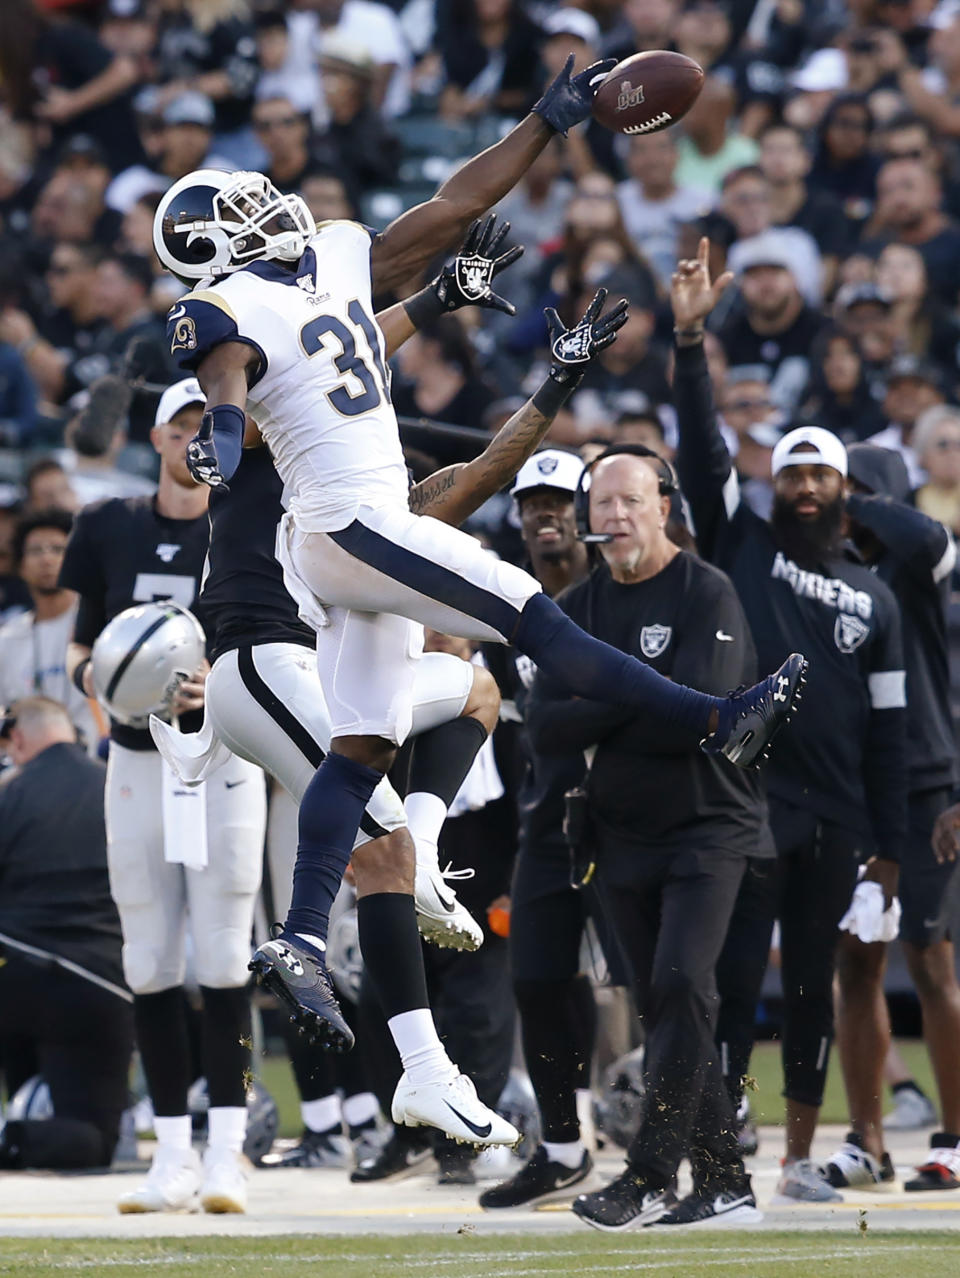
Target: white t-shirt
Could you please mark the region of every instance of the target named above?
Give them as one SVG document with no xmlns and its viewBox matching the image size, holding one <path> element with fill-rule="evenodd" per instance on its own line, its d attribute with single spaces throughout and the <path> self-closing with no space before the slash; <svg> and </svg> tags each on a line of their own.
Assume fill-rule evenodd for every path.
<svg viewBox="0 0 960 1278">
<path fill-rule="evenodd" d="M 641 184 L 634 178 L 617 185 L 617 195 L 623 219 L 629 233 L 649 262 L 662 286 L 668 288 L 677 263 L 677 237 L 680 226 L 701 216 L 713 207 L 714 199 L 712 193 L 690 187 L 678 187 L 667 200 L 651 201 L 644 197 Z"/>
<path fill-rule="evenodd" d="M 87 699 L 75 687 L 67 675 L 66 664 L 67 647 L 73 636 L 77 610 L 76 604 L 54 619 L 37 622 L 33 611 L 19 614 L 0 628 L 0 703 L 6 706 L 23 697 L 42 695 L 66 705 L 73 724 L 83 736 L 86 746 L 94 752 L 99 736 L 99 730 Z"/>
</svg>

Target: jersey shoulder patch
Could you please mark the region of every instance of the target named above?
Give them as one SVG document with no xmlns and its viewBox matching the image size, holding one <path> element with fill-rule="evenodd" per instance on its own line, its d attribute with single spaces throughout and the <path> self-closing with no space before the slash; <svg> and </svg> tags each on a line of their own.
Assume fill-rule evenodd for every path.
<svg viewBox="0 0 960 1278">
<path fill-rule="evenodd" d="M 193 371 L 205 355 L 216 346 L 239 337 L 236 316 L 226 299 L 213 289 L 200 289 L 186 295 L 168 312 L 166 324 L 166 333 L 171 355 L 181 367 Z"/>
</svg>

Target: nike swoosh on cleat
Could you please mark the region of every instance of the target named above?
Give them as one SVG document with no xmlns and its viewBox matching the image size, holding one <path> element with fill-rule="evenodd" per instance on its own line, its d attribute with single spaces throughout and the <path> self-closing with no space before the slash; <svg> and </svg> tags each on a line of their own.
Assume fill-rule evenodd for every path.
<svg viewBox="0 0 960 1278">
<path fill-rule="evenodd" d="M 715 636 L 718 641 L 725 642 L 734 642 L 734 636 L 725 633 L 722 629 L 718 629 Z"/>
<path fill-rule="evenodd" d="M 238 787 L 246 782 L 247 778 L 242 778 L 238 780 L 233 782 L 226 781 L 225 785 L 228 790 Z"/>
<path fill-rule="evenodd" d="M 470 1131 L 480 1138 L 487 1138 L 491 1133 L 493 1125 L 489 1122 L 483 1127 L 474 1123 L 465 1116 L 448 1102 L 444 1102 L 454 1115 L 461 1120 Z"/>
</svg>

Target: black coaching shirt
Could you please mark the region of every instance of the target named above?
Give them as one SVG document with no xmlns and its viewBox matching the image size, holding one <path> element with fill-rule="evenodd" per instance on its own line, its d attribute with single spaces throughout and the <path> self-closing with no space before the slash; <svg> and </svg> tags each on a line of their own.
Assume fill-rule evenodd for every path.
<svg viewBox="0 0 960 1278">
<path fill-rule="evenodd" d="M 674 390 L 679 430 L 677 465 L 683 490 L 692 510 L 699 549 L 704 556 L 729 573 L 737 589 L 753 635 L 761 672 L 773 672 L 793 650 L 803 653 L 809 661 L 808 681 L 799 710 L 778 736 L 765 771 L 769 796 L 871 837 L 880 856 L 897 861 L 906 838 L 905 674 L 900 611 L 890 588 L 865 566 L 840 558 L 802 569 L 779 548 L 772 527 L 740 500 L 736 474 L 717 425 L 702 344 L 678 349 Z"/>
<path fill-rule="evenodd" d="M 752 856 L 773 855 L 760 779 L 755 774 L 736 769 L 721 757 L 690 748 L 688 732 L 672 739 L 661 723 L 645 714 L 577 698 L 540 671 L 526 713 L 534 748 L 548 752 L 597 747 L 587 780 L 590 805 L 602 833 L 609 830 L 617 845 L 660 851 L 706 845 Z M 733 586 L 724 574 L 688 552 L 680 551 L 659 574 L 642 582 L 622 584 L 613 579 L 605 563 L 597 566 L 587 579 L 558 596 L 557 604 L 585 631 L 644 662 L 671 680 L 717 696 L 756 679 L 756 655 L 747 622 Z"/>
<path fill-rule="evenodd" d="M 124 610 L 138 603 L 171 599 L 194 612 L 206 630 L 204 611 L 197 599 L 209 539 L 209 522 L 206 514 L 186 520 L 168 518 L 157 513 L 155 497 L 119 499 L 113 497 L 87 506 L 78 514 L 67 545 L 59 581 L 60 586 L 76 591 L 81 597 L 74 638 L 76 642 L 91 648 L 108 621 Z M 154 748 L 150 732 L 111 722 L 111 739 L 128 748 L 146 750 Z M 201 711 L 182 716 L 183 731 L 198 731 L 202 724 Z"/>
<path fill-rule="evenodd" d="M 212 490 L 209 504 L 210 536 L 208 566 L 200 597 L 204 615 L 209 620 L 212 633 L 208 631 L 211 662 L 223 653 L 243 646 L 270 643 L 295 643 L 312 649 L 315 645 L 315 632 L 299 619 L 297 607 L 285 588 L 282 569 L 275 556 L 277 528 L 283 513 L 281 501 L 284 487 L 267 446 L 244 450 L 237 470 L 230 481 L 230 493 Z"/>
</svg>

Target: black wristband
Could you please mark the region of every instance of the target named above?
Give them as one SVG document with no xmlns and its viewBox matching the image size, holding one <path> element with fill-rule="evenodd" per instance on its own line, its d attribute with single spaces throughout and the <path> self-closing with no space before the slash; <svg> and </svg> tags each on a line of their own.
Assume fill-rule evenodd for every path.
<svg viewBox="0 0 960 1278">
<path fill-rule="evenodd" d="M 402 304 L 409 319 L 416 329 L 444 314 L 445 308 L 437 296 L 434 286 L 430 284 L 409 298 L 404 300 Z"/>
<path fill-rule="evenodd" d="M 84 696 L 88 695 L 83 685 L 83 677 L 86 669 L 91 663 L 91 657 L 87 656 L 80 661 L 73 672 L 72 681 L 77 690 Z"/>
<path fill-rule="evenodd" d="M 535 393 L 531 400 L 536 411 L 548 418 L 554 417 L 570 396 L 578 388 L 584 374 L 571 372 L 567 379 L 562 382 L 556 379 L 552 373 Z"/>
</svg>

